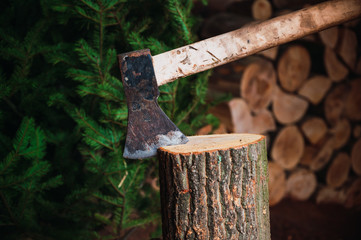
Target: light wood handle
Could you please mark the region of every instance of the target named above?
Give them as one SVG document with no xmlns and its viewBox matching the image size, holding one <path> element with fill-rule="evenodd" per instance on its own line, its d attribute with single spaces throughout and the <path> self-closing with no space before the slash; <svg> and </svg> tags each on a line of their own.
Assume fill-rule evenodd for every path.
<svg viewBox="0 0 361 240">
<path fill-rule="evenodd" d="M 233 31 L 201 41 L 160 54 L 153 57 L 153 64 L 157 82 L 159 86 L 183 77 L 207 70 L 253 54 L 260 51 L 301 38 L 305 36 L 356 18 L 361 16 L 361 0 L 332 0 L 285 15 L 280 16 L 266 21 L 254 23 Z"/>
</svg>

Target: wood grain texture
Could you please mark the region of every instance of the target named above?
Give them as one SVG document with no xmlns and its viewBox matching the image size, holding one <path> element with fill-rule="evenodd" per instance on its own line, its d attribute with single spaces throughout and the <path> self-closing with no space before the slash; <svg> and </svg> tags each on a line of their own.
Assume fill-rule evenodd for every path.
<svg viewBox="0 0 361 240">
<path fill-rule="evenodd" d="M 263 109 L 266 109 L 271 102 L 275 91 L 276 82 L 277 78 L 272 62 L 265 60 L 261 59 L 253 63 L 252 63 L 246 67 L 242 76 L 241 81 L 240 95 L 244 98 L 253 112 L 257 112 Z"/>
<path fill-rule="evenodd" d="M 325 99 L 324 106 L 324 113 L 327 120 L 330 124 L 330 125 L 335 126 L 339 121 L 341 117 L 344 113 L 345 108 L 345 104 L 349 90 L 345 84 L 341 84 L 334 87 L 327 95 Z"/>
<path fill-rule="evenodd" d="M 189 143 L 181 146 L 165 147 L 159 148 L 160 177 L 163 229 L 163 239 L 270 239 L 269 211 L 268 202 L 268 181 L 266 147 L 265 139 L 262 135 L 242 134 L 226 134 L 222 135 L 213 135 L 189 137 Z"/>
<path fill-rule="evenodd" d="M 333 159 L 332 163 L 328 169 L 326 177 L 326 181 L 328 185 L 334 188 L 340 187 L 347 180 L 349 172 L 351 166 L 351 162 L 350 158 L 347 153 L 343 152 L 341 152 Z"/>
<path fill-rule="evenodd" d="M 327 132 L 327 126 L 325 122 L 322 118 L 316 117 L 314 117 L 309 119 L 302 124 L 301 128 L 305 136 L 309 141 L 311 144 L 315 144 L 319 142 L 325 135 Z"/>
<path fill-rule="evenodd" d="M 291 126 L 286 126 L 279 132 L 274 141 L 271 152 L 272 159 L 282 167 L 285 169 L 292 169 L 298 164 L 300 160 L 303 155 L 304 149 L 304 139 L 301 133 L 295 125 L 289 125 Z"/>
<path fill-rule="evenodd" d="M 291 198 L 298 200 L 307 200 L 312 194 L 316 189 L 317 185 L 317 181 L 316 176 L 313 172 L 307 169 L 297 169 L 296 171 L 292 172 L 287 181 L 286 185 L 287 191 Z"/>
<path fill-rule="evenodd" d="M 340 61 L 333 49 L 326 47 L 324 53 L 324 63 L 327 73 L 331 80 L 335 82 L 339 82 L 345 79 L 347 76 L 349 72 L 348 68 Z"/>
<path fill-rule="evenodd" d="M 309 100 L 312 104 L 316 105 L 320 103 L 330 88 L 332 84 L 331 80 L 328 78 L 324 76 L 320 75 L 316 75 L 307 80 L 301 88 L 298 93 L 302 96 Z"/>
<path fill-rule="evenodd" d="M 280 89 L 277 89 L 272 103 L 273 107 L 273 111 L 276 119 L 279 123 L 284 124 L 289 124 L 294 123 L 300 120 L 305 114 L 308 108 L 308 102 L 302 98 L 295 94 L 291 94 L 284 92 Z"/>
<path fill-rule="evenodd" d="M 334 149 L 339 149 L 346 145 L 350 138 L 351 134 L 351 125 L 349 121 L 345 118 L 343 118 L 338 121 L 338 122 L 330 131 L 331 136 L 332 146 Z"/>
<path fill-rule="evenodd" d="M 351 30 L 347 28 L 342 28 L 341 31 L 340 43 L 337 50 L 339 54 L 344 61 L 352 70 L 354 69 L 356 65 L 357 55 L 357 45 L 358 45 L 357 41 L 357 37 L 354 31 Z"/>
<path fill-rule="evenodd" d="M 287 50 L 283 53 L 278 62 L 277 70 L 279 78 L 280 83 L 283 88 L 284 89 L 290 92 L 293 92 L 301 87 L 307 78 L 310 72 L 311 66 L 311 60 L 310 55 L 307 49 L 300 45 L 294 45 L 287 48 Z"/>
<path fill-rule="evenodd" d="M 316 155 L 312 160 L 312 161 L 309 167 L 313 171 L 318 171 L 322 169 L 330 160 L 334 151 L 334 141 L 331 139 L 327 139 L 323 145 L 319 147 Z"/>
<path fill-rule="evenodd" d="M 264 20 L 269 19 L 272 15 L 272 7 L 271 3 L 267 0 L 255 0 L 252 5 L 252 15 L 254 19 L 259 20 Z"/>
</svg>

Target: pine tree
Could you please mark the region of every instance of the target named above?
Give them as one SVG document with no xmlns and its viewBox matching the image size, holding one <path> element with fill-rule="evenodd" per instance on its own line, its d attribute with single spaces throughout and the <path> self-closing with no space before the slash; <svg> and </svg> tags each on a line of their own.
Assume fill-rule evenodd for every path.
<svg viewBox="0 0 361 240">
<path fill-rule="evenodd" d="M 3 3 L 0 28 L 0 53 L 1 58 L 0 79 L 0 166 L 1 231 L 10 239 L 32 238 L 40 239 L 111 239 L 124 237 L 126 230 L 152 222 L 160 224 L 160 195 L 144 182 L 149 177 L 157 177 L 156 159 L 140 160 L 127 160 L 122 157 L 127 123 L 127 111 L 116 54 L 149 47 L 153 55 L 196 41 L 196 18 L 192 16 L 193 0 L 141 0 L 137 1 L 115 0 L 82 0 L 78 1 L 62 0 L 43 0 L 26 2 L 18 0 Z M 214 117 L 206 114 L 209 107 L 206 103 L 207 81 L 209 71 L 160 87 L 159 105 L 186 135 L 192 135 L 196 129 L 208 122 L 218 123 Z M 104 226 L 108 226 L 108 236 L 104 236 Z"/>
</svg>

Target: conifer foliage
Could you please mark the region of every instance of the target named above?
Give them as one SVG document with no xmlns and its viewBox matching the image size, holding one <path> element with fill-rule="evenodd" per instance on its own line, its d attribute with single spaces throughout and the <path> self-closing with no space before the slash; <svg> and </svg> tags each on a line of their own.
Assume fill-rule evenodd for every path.
<svg viewBox="0 0 361 240">
<path fill-rule="evenodd" d="M 146 179 L 157 175 L 156 159 L 142 160 L 127 160 L 122 157 L 127 123 L 127 110 L 116 54 L 149 47 L 153 55 L 195 41 L 195 24 L 197 19 L 191 13 L 193 0 L 78 0 L 41 0 L 35 1 L 5 0 L 0 3 L 0 209 L 0 232 L 3 239 L 122 239 L 132 229 L 150 222 L 160 223 L 160 206 L 159 193 L 146 184 Z M 160 87 L 159 103 L 168 116 L 173 120 L 185 134 L 192 135 L 193 131 L 207 122 L 215 122 L 212 116 L 206 115 L 207 107 L 205 103 L 208 72 Z M 153 236 L 159 236 L 159 230 Z"/>
</svg>

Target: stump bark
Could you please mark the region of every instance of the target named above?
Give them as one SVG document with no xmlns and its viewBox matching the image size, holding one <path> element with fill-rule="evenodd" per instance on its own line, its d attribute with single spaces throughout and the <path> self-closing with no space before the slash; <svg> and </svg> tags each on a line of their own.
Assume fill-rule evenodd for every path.
<svg viewBox="0 0 361 240">
<path fill-rule="evenodd" d="M 225 134 L 221 135 L 213 135 L 189 137 L 189 142 L 184 145 L 169 146 L 160 148 L 158 152 L 159 161 L 163 230 L 163 239 L 270 239 L 269 211 L 268 200 L 268 181 L 266 143 L 264 136 L 252 134 Z"/>
</svg>

